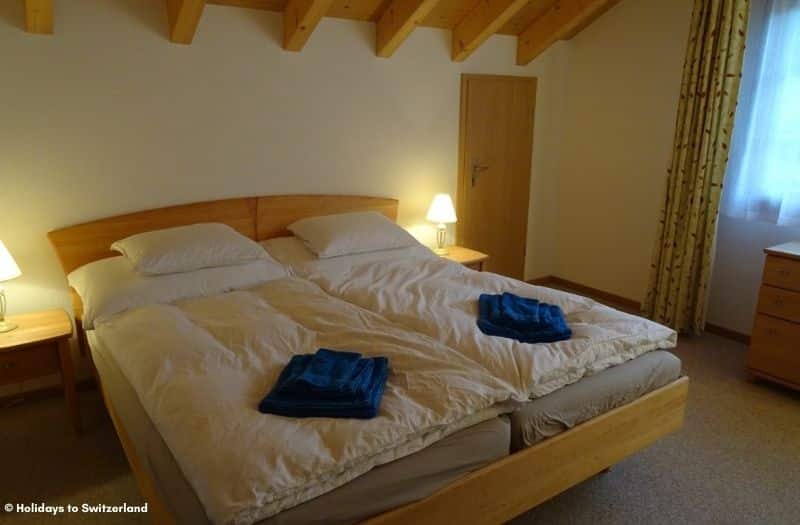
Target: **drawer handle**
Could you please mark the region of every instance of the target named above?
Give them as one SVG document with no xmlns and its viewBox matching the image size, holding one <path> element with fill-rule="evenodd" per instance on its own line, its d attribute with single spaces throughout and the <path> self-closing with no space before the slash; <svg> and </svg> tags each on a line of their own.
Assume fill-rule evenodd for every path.
<svg viewBox="0 0 800 525">
<path fill-rule="evenodd" d="M 781 298 L 775 298 L 773 302 L 775 306 L 779 307 L 783 307 L 784 305 L 784 300 Z"/>
<path fill-rule="evenodd" d="M 791 275 L 791 271 L 790 269 L 782 268 L 778 270 L 778 275 L 782 277 L 788 277 Z"/>
<path fill-rule="evenodd" d="M 16 364 L 18 363 L 14 362 L 3 363 L 2 368 L 4 370 L 9 370 L 14 368 L 18 365 Z"/>
</svg>

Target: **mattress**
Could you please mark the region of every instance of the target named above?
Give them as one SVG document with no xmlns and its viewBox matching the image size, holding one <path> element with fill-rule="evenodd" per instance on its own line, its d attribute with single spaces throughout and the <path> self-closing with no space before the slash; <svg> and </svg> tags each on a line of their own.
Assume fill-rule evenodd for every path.
<svg viewBox="0 0 800 525">
<path fill-rule="evenodd" d="M 347 524 L 358 522 L 380 513 L 424 498 L 466 474 L 508 455 L 510 438 L 510 423 L 506 416 L 491 419 L 459 431 L 416 453 L 378 467 L 330 492 L 257 523 L 261 525 L 285 525 L 327 523 Z M 136 393 L 108 352 L 104 351 L 90 330 L 88 334 L 92 356 L 106 394 L 112 401 L 115 412 L 134 446 L 142 467 L 155 482 L 161 497 L 179 524 L 210 524 L 203 506 L 179 467 L 174 457 L 139 401 Z"/>
<path fill-rule="evenodd" d="M 526 403 L 511 415 L 511 451 L 516 452 L 569 429 L 579 424 L 626 404 L 679 378 L 681 374 L 681 361 L 668 351 L 653 351 L 594 375 L 585 377 L 581 380 L 531 402 Z"/>
</svg>

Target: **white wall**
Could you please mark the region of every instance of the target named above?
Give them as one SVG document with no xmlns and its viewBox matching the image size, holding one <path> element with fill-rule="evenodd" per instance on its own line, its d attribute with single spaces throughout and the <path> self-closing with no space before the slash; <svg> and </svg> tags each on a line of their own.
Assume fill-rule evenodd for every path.
<svg viewBox="0 0 800 525">
<path fill-rule="evenodd" d="M 714 264 L 708 309 L 708 322 L 744 334 L 751 334 L 765 259 L 763 250 L 768 247 L 800 239 L 800 227 L 785 227 L 763 222 L 753 222 L 721 215 L 718 224 L 716 255 Z"/>
<path fill-rule="evenodd" d="M 185 202 L 246 195 L 308 192 L 383 195 L 401 199 L 400 222 L 429 242 L 431 230 L 422 220 L 433 193 L 456 190 L 460 76 L 462 72 L 537 76 L 539 80 L 533 172 L 541 174 L 554 163 L 556 114 L 564 89 L 550 81 L 548 70 L 558 69 L 557 52 L 547 53 L 527 68 L 514 67 L 516 38 L 495 35 L 462 65 L 449 60 L 449 31 L 419 27 L 390 60 L 374 57 L 374 24 L 324 18 L 301 54 L 281 50 L 281 18 L 275 13 L 208 5 L 193 44 L 185 47 L 167 42 L 164 3 L 135 0 L 74 0 L 56 3 L 56 34 L 49 37 L 22 32 L 22 2 L 0 2 L 0 52 L 3 58 L 0 85 L 0 195 L 3 218 L 0 234 L 25 274 L 7 285 L 11 313 L 70 305 L 65 279 L 44 234 L 51 229 L 115 214 Z M 532 232 L 552 229 L 552 200 L 533 187 L 530 273 L 550 273 L 550 238 Z"/>
<path fill-rule="evenodd" d="M 557 181 L 556 260 L 554 273 L 560 277 L 639 301 L 644 298 L 671 149 L 683 62 L 691 12 L 691 0 L 625 0 L 614 7 L 568 43 L 566 110 L 561 118 L 563 135 L 554 176 Z"/>
<path fill-rule="evenodd" d="M 566 95 L 554 102 L 566 106 L 558 111 L 562 125 L 549 128 L 560 135 L 558 153 L 541 175 L 555 192 L 554 204 L 547 213 L 555 213 L 555 236 L 543 243 L 555 252 L 555 261 L 539 255 L 537 263 L 549 264 L 552 274 L 638 301 L 644 298 L 672 143 L 686 42 L 691 16 L 692 0 L 624 0 L 552 55 L 559 57 L 557 65 L 549 69 L 550 77 L 566 87 Z M 751 333 L 764 261 L 763 248 L 800 238 L 800 228 L 790 228 L 720 216 L 716 252 L 708 308 L 708 322 L 745 334 Z M 540 228 L 534 235 L 544 235 Z"/>
</svg>

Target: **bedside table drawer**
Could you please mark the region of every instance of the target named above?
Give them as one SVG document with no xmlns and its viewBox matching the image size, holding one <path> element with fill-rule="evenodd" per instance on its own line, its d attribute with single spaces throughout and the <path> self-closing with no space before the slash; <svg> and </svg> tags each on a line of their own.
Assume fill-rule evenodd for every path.
<svg viewBox="0 0 800 525">
<path fill-rule="evenodd" d="M 59 372 L 60 364 L 56 348 L 53 344 L 34 347 L 29 347 L 18 350 L 4 352 L 0 352 L 0 385 L 11 384 Z"/>
<path fill-rule="evenodd" d="M 800 323 L 800 293 L 786 290 L 765 285 L 762 285 L 759 297 L 757 312 L 764 313 L 786 320 Z"/>
<path fill-rule="evenodd" d="M 763 282 L 777 287 L 800 292 L 800 262 L 787 258 L 768 255 L 766 261 L 763 277 Z"/>
<path fill-rule="evenodd" d="M 777 378 L 800 384 L 800 348 L 797 343 L 800 339 L 800 325 L 758 314 L 753 330 L 751 344 L 747 360 L 748 367 L 764 372 Z"/>
</svg>

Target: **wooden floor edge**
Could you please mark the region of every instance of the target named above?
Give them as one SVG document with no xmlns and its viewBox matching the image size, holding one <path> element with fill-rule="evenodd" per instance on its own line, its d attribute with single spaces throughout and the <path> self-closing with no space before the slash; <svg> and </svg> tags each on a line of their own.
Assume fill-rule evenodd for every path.
<svg viewBox="0 0 800 525">
<path fill-rule="evenodd" d="M 548 275 L 526 281 L 530 284 L 542 286 L 552 286 L 557 288 L 562 287 L 567 288 L 577 293 L 595 298 L 600 301 L 605 301 L 632 311 L 641 312 L 641 303 L 637 301 L 609 292 L 588 286 L 553 275 Z"/>
<path fill-rule="evenodd" d="M 751 337 L 752 336 L 711 323 L 707 323 L 705 327 L 705 331 L 712 334 L 729 339 L 748 345 L 750 345 Z"/>
<path fill-rule="evenodd" d="M 681 427 L 684 419 L 689 380 L 683 377 L 630 403 L 595 418 L 534 446 L 491 464 L 443 488 L 427 498 L 367 520 L 361 525 L 399 525 L 410 523 L 417 525 L 433 525 L 443 523 L 458 523 L 462 525 L 492 525 L 505 522 L 515 517 L 613 465 Z"/>
<path fill-rule="evenodd" d="M 531 284 L 541 286 L 559 288 L 565 288 L 596 299 L 601 302 L 606 302 L 613 306 L 618 306 L 631 311 L 637 312 L 641 312 L 641 303 L 631 299 L 565 279 L 559 277 L 554 275 L 547 275 L 525 281 Z M 705 332 L 729 339 L 749 346 L 751 336 L 722 326 L 711 323 L 706 323 Z"/>
</svg>

